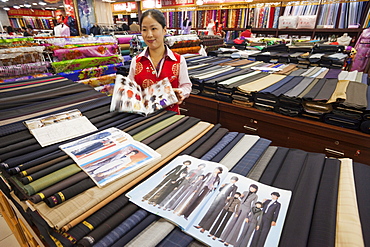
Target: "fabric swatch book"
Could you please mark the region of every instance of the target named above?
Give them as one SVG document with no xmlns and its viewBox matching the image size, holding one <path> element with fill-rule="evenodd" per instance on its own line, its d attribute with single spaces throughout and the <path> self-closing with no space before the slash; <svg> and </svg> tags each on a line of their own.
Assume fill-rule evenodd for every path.
<svg viewBox="0 0 370 247">
<path fill-rule="evenodd" d="M 60 148 L 72 158 L 92 179 L 99 187 L 101 187 L 123 176 L 128 174 L 157 159 L 160 158 L 160 154 L 144 144 L 134 140 L 130 135 L 116 128 L 113 127 L 86 137 L 60 146 Z"/>
<path fill-rule="evenodd" d="M 178 102 L 178 100 L 172 87 L 170 81 L 166 78 L 152 85 L 143 89 L 134 81 L 128 80 L 130 79 L 121 75 L 117 75 L 112 97 L 111 105 L 110 110 L 113 111 L 126 112 L 147 115 L 161 109 L 165 108 Z"/>
<path fill-rule="evenodd" d="M 176 224 L 188 234 L 211 246 L 225 246 L 224 244 L 231 246 L 278 246 L 279 241 L 291 197 L 291 191 L 284 190 L 266 185 L 228 171 L 226 167 L 218 163 L 201 160 L 187 155 L 179 156 L 145 181 L 126 194 L 133 203 Z"/>
</svg>

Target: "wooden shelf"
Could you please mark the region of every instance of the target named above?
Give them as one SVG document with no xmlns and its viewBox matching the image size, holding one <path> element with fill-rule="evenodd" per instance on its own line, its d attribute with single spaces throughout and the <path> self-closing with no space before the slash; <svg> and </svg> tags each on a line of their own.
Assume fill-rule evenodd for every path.
<svg viewBox="0 0 370 247">
<path fill-rule="evenodd" d="M 196 95 L 191 95 L 182 106 L 182 114 L 197 117 L 209 122 L 220 124 L 231 131 L 243 132 L 249 134 L 254 134 L 272 141 L 272 145 L 301 149 L 310 152 L 324 153 L 329 157 L 343 158 L 345 157 L 353 159 L 354 161 L 370 165 L 370 135 L 359 131 L 343 128 L 317 121 L 300 118 L 289 117 L 274 112 L 264 111 L 249 107 L 245 107 L 219 101 Z"/>
</svg>

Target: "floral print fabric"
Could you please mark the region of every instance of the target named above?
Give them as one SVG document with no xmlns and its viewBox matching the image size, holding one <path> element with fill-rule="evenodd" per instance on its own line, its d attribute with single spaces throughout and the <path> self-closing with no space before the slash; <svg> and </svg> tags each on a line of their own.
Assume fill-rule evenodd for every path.
<svg viewBox="0 0 370 247">
<path fill-rule="evenodd" d="M 103 65 L 103 66 L 87 68 L 85 69 L 71 71 L 67 72 L 62 72 L 58 74 L 73 81 L 77 81 L 87 79 L 94 77 L 97 77 L 111 74 L 116 73 L 118 67 L 122 66 L 124 64 L 120 63 L 114 63 L 116 64 Z"/>
<path fill-rule="evenodd" d="M 52 62 L 52 66 L 56 74 L 57 73 L 64 72 L 82 69 L 99 66 L 123 62 L 123 58 L 118 55 L 114 55 L 116 56 L 102 57 L 86 58 L 70 60 L 57 62 Z"/>
<path fill-rule="evenodd" d="M 68 49 L 60 49 L 54 50 L 54 56 L 58 58 L 60 61 L 63 60 L 78 59 L 92 57 L 103 57 L 112 56 L 118 53 L 118 46 L 116 45 L 101 45 L 99 46 L 95 46 L 83 47 Z"/>
</svg>

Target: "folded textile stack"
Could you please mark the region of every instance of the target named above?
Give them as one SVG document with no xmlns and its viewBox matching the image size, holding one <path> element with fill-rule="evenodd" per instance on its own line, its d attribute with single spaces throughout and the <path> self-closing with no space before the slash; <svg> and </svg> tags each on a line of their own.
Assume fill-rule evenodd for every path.
<svg viewBox="0 0 370 247">
<path fill-rule="evenodd" d="M 346 71 L 342 71 L 338 76 L 338 83 L 334 93 L 329 101 L 330 102 L 334 103 L 333 111 L 325 116 L 324 121 L 330 124 L 353 129 L 359 129 L 363 118 L 364 112 L 367 107 L 367 93 L 368 87 L 367 82 L 368 75 L 361 72 L 354 71 L 350 72 Z"/>
<path fill-rule="evenodd" d="M 217 35 L 200 35 L 199 37 L 201 41 L 201 43 L 208 53 L 219 49 L 220 48 L 224 47 L 224 40 L 221 36 Z"/>
</svg>

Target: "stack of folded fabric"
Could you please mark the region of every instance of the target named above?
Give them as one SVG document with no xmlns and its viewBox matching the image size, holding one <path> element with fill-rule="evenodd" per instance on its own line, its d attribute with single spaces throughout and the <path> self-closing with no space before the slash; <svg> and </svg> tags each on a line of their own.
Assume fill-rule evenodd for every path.
<svg viewBox="0 0 370 247">
<path fill-rule="evenodd" d="M 368 89 L 367 80 L 363 81 L 363 72 L 351 71 L 353 72 L 342 71 L 338 76 L 339 81 L 336 89 L 331 98 L 329 102 L 335 103 L 332 112 L 326 115 L 324 121 L 327 123 L 335 125 L 352 129 L 359 129 L 362 121 L 364 112 L 367 107 L 367 91 Z"/>
<path fill-rule="evenodd" d="M 370 87 L 368 87 L 367 92 L 367 107 L 365 111 L 364 110 L 363 121 L 361 124 L 360 129 L 362 132 L 370 134 Z M 364 80 L 365 81 L 369 79 L 367 76 Z"/>
<path fill-rule="evenodd" d="M 268 75 L 258 79 L 253 80 L 248 83 L 238 86 L 234 95 L 239 95 L 245 97 L 246 99 L 247 97 L 249 102 L 252 102 L 255 94 L 260 91 L 272 85 L 285 78 L 285 76 L 283 75 L 270 74 Z"/>
<path fill-rule="evenodd" d="M 192 35 L 186 35 L 170 36 L 166 37 L 166 42 L 172 51 L 173 51 L 180 54 L 194 53 L 198 53 L 201 47 L 200 48 L 201 41 L 197 35 L 190 34 Z"/>
</svg>

